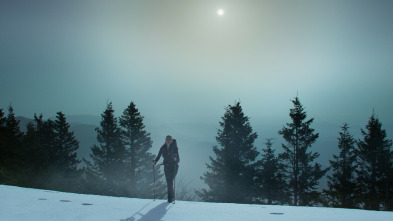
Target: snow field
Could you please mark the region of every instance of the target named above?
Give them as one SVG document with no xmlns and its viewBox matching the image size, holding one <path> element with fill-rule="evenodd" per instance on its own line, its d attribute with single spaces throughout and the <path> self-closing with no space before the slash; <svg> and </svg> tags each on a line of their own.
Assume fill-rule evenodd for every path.
<svg viewBox="0 0 393 221">
<path fill-rule="evenodd" d="M 169 204 L 164 200 L 139 199 L 80 194 L 68 193 L 36 189 L 23 188 L 11 186 L 0 185 L 0 220 L 8 221 L 19 220 L 92 220 L 97 221 L 101 220 L 134 221 L 156 221 L 160 220 L 177 221 L 194 221 L 219 220 L 228 221 L 233 220 L 240 221 L 247 220 L 254 221 L 259 220 L 286 221 L 290 220 L 299 221 L 314 220 L 312 221 L 320 220 L 333 221 L 331 220 L 344 221 L 352 220 L 359 221 L 365 220 L 382 221 L 388 221 L 393 220 L 393 212 L 388 212 L 316 207 L 296 207 L 286 206 L 216 203 L 176 201 L 176 204 Z"/>
</svg>

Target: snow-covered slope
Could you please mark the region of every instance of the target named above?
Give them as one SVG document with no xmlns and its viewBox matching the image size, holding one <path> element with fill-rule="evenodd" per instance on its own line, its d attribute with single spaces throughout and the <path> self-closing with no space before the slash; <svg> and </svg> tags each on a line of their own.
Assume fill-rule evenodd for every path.
<svg viewBox="0 0 393 221">
<path fill-rule="evenodd" d="M 10 221 L 15 220 L 92 220 L 96 221 L 103 220 L 112 220 L 133 221 L 140 220 L 144 221 L 167 220 L 176 221 L 199 220 L 221 220 L 225 221 L 232 220 L 240 221 L 247 220 L 293 220 L 297 221 L 316 220 L 353 220 L 358 221 L 365 220 L 371 220 L 375 221 L 380 220 L 393 220 L 393 212 L 386 212 L 310 207 L 299 207 L 260 205 L 237 204 L 210 203 L 178 201 L 174 204 L 169 204 L 164 200 L 157 200 L 124 198 L 67 193 L 44 190 L 23 188 L 10 186 L 0 185 L 0 220 Z"/>
</svg>

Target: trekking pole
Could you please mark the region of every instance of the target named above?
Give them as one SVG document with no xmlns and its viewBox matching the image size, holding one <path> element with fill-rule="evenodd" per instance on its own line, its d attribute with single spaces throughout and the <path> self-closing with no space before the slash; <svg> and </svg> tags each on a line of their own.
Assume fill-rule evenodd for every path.
<svg viewBox="0 0 393 221">
<path fill-rule="evenodd" d="M 154 187 L 153 185 L 154 191 L 154 202 L 155 200 L 155 193 L 156 183 L 155 170 L 155 165 L 153 165 L 154 181 Z"/>
<path fill-rule="evenodd" d="M 156 176 L 155 167 L 155 163 L 153 166 L 154 180 L 154 187 L 153 185 L 154 193 L 154 202 L 156 197 L 155 191 L 156 189 Z M 157 165 L 158 167 L 164 164 L 162 163 Z"/>
</svg>

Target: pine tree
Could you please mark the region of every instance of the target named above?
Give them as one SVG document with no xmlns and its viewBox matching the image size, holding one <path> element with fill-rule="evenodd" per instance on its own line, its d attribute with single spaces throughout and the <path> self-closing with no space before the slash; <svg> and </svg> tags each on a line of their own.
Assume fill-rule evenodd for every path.
<svg viewBox="0 0 393 221">
<path fill-rule="evenodd" d="M 73 131 L 70 131 L 70 127 L 69 123 L 67 123 L 65 115 L 61 112 L 58 112 L 55 121 L 53 121 L 53 127 L 55 146 L 55 159 L 53 159 L 54 165 L 54 172 L 51 177 L 50 181 L 56 190 L 75 192 L 80 192 L 82 187 L 81 186 L 81 173 L 82 171 L 78 169 L 78 164 L 82 161 L 78 160 L 77 151 L 79 148 L 79 143 L 76 139 Z"/>
<path fill-rule="evenodd" d="M 56 141 L 57 150 L 57 154 L 56 158 L 57 158 L 56 166 L 59 171 L 65 175 L 70 175 L 77 172 L 77 168 L 80 161 L 77 157 L 77 153 L 76 152 L 79 148 L 79 143 L 74 136 L 74 132 L 70 131 L 70 125 L 66 121 L 65 115 L 61 112 L 58 112 L 54 124 L 54 129 Z"/>
<path fill-rule="evenodd" d="M 287 123 L 287 127 L 283 127 L 278 133 L 282 135 L 287 144 L 282 144 L 284 151 L 279 157 L 283 160 L 286 165 L 286 174 L 289 178 L 289 185 L 293 201 L 293 205 L 297 206 L 300 205 L 310 205 L 317 200 L 318 193 L 315 191 L 318 184 L 319 179 L 323 177 L 327 171 L 327 169 L 322 169 L 320 164 L 316 163 L 312 165 L 313 161 L 320 156 L 317 152 L 314 153 L 309 150 L 319 136 L 310 126 L 314 119 L 312 119 L 305 121 L 307 116 L 297 96 L 293 102 L 294 108 L 290 110 L 291 123 Z"/>
<path fill-rule="evenodd" d="M 2 116 L 0 117 L 1 121 L 1 142 L 0 146 L 1 150 L 0 163 L 0 181 L 6 184 L 17 185 L 19 184 L 18 179 L 18 172 L 20 169 L 20 151 L 22 143 L 23 138 L 23 134 L 20 130 L 19 125 L 19 121 L 16 120 L 14 111 L 12 106 L 9 107 L 9 112 L 6 118 Z M 5 115 L 4 114 L 1 110 L 1 115 Z"/>
<path fill-rule="evenodd" d="M 150 137 L 150 133 L 147 133 L 143 121 L 144 117 L 140 113 L 132 101 L 124 111 L 120 119 L 120 126 L 122 127 L 124 138 L 123 142 L 126 148 L 127 154 L 126 162 L 127 168 L 126 172 L 128 196 L 132 197 L 145 198 L 151 197 L 151 191 L 153 188 L 153 172 L 151 162 L 154 157 L 149 151 L 152 147 L 152 141 Z M 158 181 L 163 176 L 158 171 L 156 177 Z M 161 180 L 158 187 L 164 187 L 164 186 Z M 158 192 L 163 192 L 165 188 L 161 188 Z"/>
<path fill-rule="evenodd" d="M 5 121 L 5 128 L 6 144 L 8 149 L 8 153 L 12 155 L 9 156 L 11 156 L 17 152 L 17 148 L 19 148 L 23 138 L 23 134 L 20 130 L 19 123 L 20 122 L 16 120 L 14 111 L 12 106 L 10 106 L 8 115 Z"/>
<path fill-rule="evenodd" d="M 9 176 L 7 171 L 8 163 L 6 162 L 8 157 L 7 151 L 8 153 L 6 142 L 7 137 L 6 134 L 6 117 L 4 116 L 5 114 L 3 111 L 3 109 L 0 109 L 0 184 L 7 184 L 9 181 L 8 182 Z"/>
<path fill-rule="evenodd" d="M 48 181 L 50 164 L 49 155 L 45 150 L 41 144 L 40 137 L 33 123 L 29 123 L 27 126 L 27 130 L 25 135 L 23 138 L 23 142 L 22 149 L 20 157 L 22 161 L 21 163 L 23 167 L 19 174 L 19 180 L 21 186 L 37 188 L 48 188 Z"/>
<path fill-rule="evenodd" d="M 0 184 L 2 184 L 6 183 L 6 177 L 7 171 L 6 173 L 5 157 L 5 138 L 6 140 L 5 131 L 5 125 L 6 119 L 4 116 L 5 112 L 4 114 L 3 109 L 0 109 Z"/>
<path fill-rule="evenodd" d="M 58 112 L 55 121 L 50 119 L 44 120 L 42 113 L 38 116 L 34 114 L 34 127 L 30 128 L 31 140 L 35 141 L 35 135 L 39 138 L 40 147 L 33 147 L 36 151 L 40 151 L 41 147 L 45 152 L 44 159 L 48 159 L 48 162 L 43 162 L 46 167 L 46 172 L 42 174 L 47 177 L 42 178 L 43 184 L 43 188 L 65 191 L 79 192 L 80 186 L 80 171 L 78 171 L 77 167 L 80 162 L 77 158 L 76 151 L 79 147 L 79 143 L 74 137 L 73 132 L 69 131 L 70 126 L 66 121 L 65 115 L 61 112 Z M 40 162 L 37 166 L 41 167 Z"/>
<path fill-rule="evenodd" d="M 0 111 L 0 164 L 0 179 L 1 183 L 22 186 L 40 188 L 44 188 L 44 178 L 41 176 L 47 168 L 41 167 L 38 170 L 38 165 L 46 165 L 49 159 L 45 157 L 46 152 L 42 150 L 41 146 L 40 139 L 36 133 L 33 124 L 28 124 L 26 134 L 23 134 L 20 130 L 19 125 L 19 121 L 16 120 L 12 106 L 10 106 L 7 118 L 4 117 L 4 112 Z"/>
<path fill-rule="evenodd" d="M 280 158 L 276 157 L 275 152 L 272 148 L 272 144 L 271 139 L 267 139 L 266 143 L 266 148 L 262 150 L 264 152 L 261 154 L 262 158 L 256 163 L 257 169 L 257 175 L 255 183 L 256 183 L 258 196 L 262 199 L 261 203 L 273 204 L 271 203 L 282 204 L 288 202 L 287 185 L 285 181 L 285 176 L 283 172 L 283 166 Z"/>
<path fill-rule="evenodd" d="M 346 122 L 342 127 L 342 132 L 339 132 L 340 136 L 338 139 L 338 147 L 340 151 L 339 156 L 333 155 L 334 160 L 330 160 L 330 164 L 333 171 L 332 175 L 328 177 L 328 190 L 324 191 L 327 198 L 328 204 L 329 206 L 345 208 L 354 208 L 358 207 L 356 200 L 356 192 L 357 188 L 356 175 L 356 171 L 358 166 L 357 157 L 357 150 L 355 147 L 355 141 L 352 135 L 348 132 L 349 127 Z"/>
<path fill-rule="evenodd" d="M 384 205 L 384 209 L 388 211 L 393 211 L 393 167 L 391 162 L 390 167 L 388 170 L 387 176 L 387 180 L 385 184 L 385 192 Z M 390 156 L 391 161 L 393 161 L 393 151 Z"/>
<path fill-rule="evenodd" d="M 34 122 L 36 134 L 39 138 L 39 140 L 41 147 L 45 152 L 48 159 L 46 171 L 44 174 L 46 176 L 42 178 L 42 188 L 56 190 L 67 191 L 69 190 L 62 187 L 66 182 L 62 181 L 62 176 L 59 170 L 59 149 L 57 139 L 57 135 L 55 131 L 55 122 L 50 119 L 44 120 L 41 113 L 38 117 L 35 113 L 34 118 Z"/>
<path fill-rule="evenodd" d="M 243 112 L 241 105 L 238 101 L 234 106 L 228 106 L 220 124 L 221 129 L 218 130 L 216 139 L 221 148 L 213 145 L 213 150 L 217 158 L 210 157 L 211 164 L 207 164 L 208 170 L 201 179 L 209 186 L 209 189 L 202 189 L 198 194 L 203 200 L 208 201 L 222 202 L 243 203 L 251 202 L 253 195 L 251 191 L 253 186 L 253 176 L 256 172 L 253 164 L 258 154 L 254 145 L 257 134 L 253 132 L 249 119 Z"/>
<path fill-rule="evenodd" d="M 49 119 L 47 120 L 43 120 L 43 116 L 44 115 L 40 114 L 39 118 L 35 113 L 34 118 L 35 129 L 39 137 L 40 141 L 41 144 L 43 148 L 47 153 L 49 157 L 49 170 L 53 173 L 55 173 L 57 165 L 58 165 L 57 161 L 58 157 L 57 143 L 55 129 L 55 122 Z"/>
<path fill-rule="evenodd" d="M 5 129 L 5 125 L 6 119 L 4 116 L 5 112 L 4 114 L 3 109 L 0 109 L 0 134 L 3 135 Z"/>
<path fill-rule="evenodd" d="M 126 151 L 122 141 L 122 132 L 118 124 L 118 120 L 114 115 L 114 111 L 112 107 L 112 103 L 108 103 L 106 109 L 102 115 L 102 119 L 100 123 L 101 128 L 96 128 L 99 145 L 93 145 L 91 149 L 92 151 L 91 158 L 93 162 L 85 160 L 87 166 L 87 170 L 85 176 L 91 188 L 94 188 L 97 193 L 118 196 L 126 196 L 125 184 L 126 176 L 126 164 L 125 166 L 126 158 Z"/>
<path fill-rule="evenodd" d="M 386 131 L 382 129 L 382 125 L 377 117 L 373 113 L 366 127 L 367 131 L 362 129 L 361 132 L 364 137 L 363 140 L 359 140 L 357 144 L 359 149 L 359 161 L 360 169 L 358 175 L 358 182 L 361 187 L 361 203 L 364 203 L 364 209 L 379 210 L 383 207 L 389 209 L 392 199 L 392 188 L 393 184 L 388 181 L 392 181 L 391 175 L 393 161 L 392 156 L 392 140 L 386 139 Z"/>
</svg>

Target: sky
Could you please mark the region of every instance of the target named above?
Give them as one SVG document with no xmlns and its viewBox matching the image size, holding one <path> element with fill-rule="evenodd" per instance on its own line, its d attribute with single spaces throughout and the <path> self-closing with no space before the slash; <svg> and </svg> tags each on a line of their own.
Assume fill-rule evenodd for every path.
<svg viewBox="0 0 393 221">
<path fill-rule="evenodd" d="M 365 125 L 374 110 L 383 124 L 393 125 L 393 1 L 334 0 L 274 0 L 269 1 L 179 0 L 87 1 L 18 1 L 2 0 L 0 4 L 0 108 L 5 109 L 12 103 L 17 116 L 32 117 L 36 112 L 48 117 L 61 111 L 67 115 L 100 115 L 111 101 L 118 116 L 133 100 L 147 121 L 171 124 L 175 122 L 207 122 L 217 125 L 227 106 L 239 100 L 253 125 L 269 121 L 278 122 L 279 126 L 289 121 L 289 110 L 292 106 L 291 99 L 298 95 L 309 116 L 321 121 Z M 225 10 L 222 16 L 216 14 L 219 9 Z"/>
<path fill-rule="evenodd" d="M 104 220 L 136 221 L 171 220 L 169 221 L 198 220 L 214 221 L 218 220 L 239 221 L 244 220 L 257 221 L 261 220 L 280 221 L 286 220 L 297 221 L 312 221 L 316 220 L 323 221 L 345 221 L 349 220 L 366 221 L 372 220 L 379 221 L 393 220 L 393 212 L 352 209 L 313 207 L 269 205 L 222 203 L 214 203 L 183 201 L 176 201 L 176 204 L 168 204 L 165 200 L 139 199 L 69 193 L 36 189 L 32 189 L 10 186 L 0 185 L 0 210 L 3 219 L 8 221 L 31 220 L 53 220 L 53 216 L 58 220 L 93 220 L 97 221 Z"/>
</svg>

